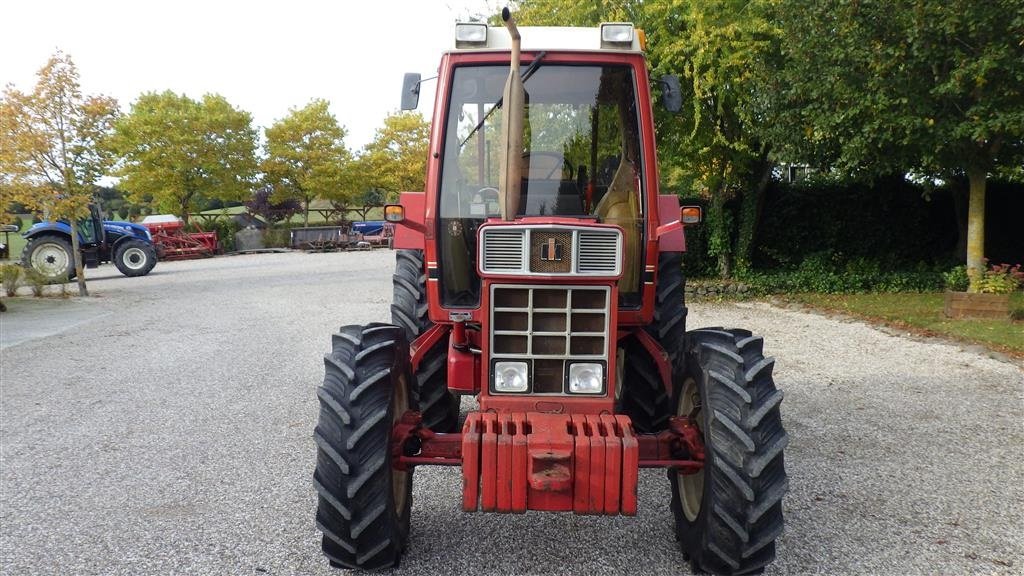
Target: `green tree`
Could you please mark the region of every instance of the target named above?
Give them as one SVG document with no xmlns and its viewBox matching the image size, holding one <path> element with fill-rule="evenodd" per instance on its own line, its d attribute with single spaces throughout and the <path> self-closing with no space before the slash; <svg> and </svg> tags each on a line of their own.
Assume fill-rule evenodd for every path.
<svg viewBox="0 0 1024 576">
<path fill-rule="evenodd" d="M 837 0 L 805 2 L 783 1 L 779 24 L 786 31 L 783 72 L 779 77 L 772 138 L 788 157 L 842 172 L 874 176 L 912 171 L 945 178 L 966 176 L 969 182 L 967 265 L 976 274 L 984 265 L 984 205 L 987 177 L 995 173 L 1020 179 L 1024 157 L 1024 12 L 1019 0 L 995 0 L 991 2 L 920 0 L 902 3 L 860 2 Z"/>
<path fill-rule="evenodd" d="M 383 124 L 376 132 L 373 140 L 365 146 L 353 167 L 353 184 L 355 189 L 364 191 L 373 189 L 383 192 L 387 199 L 394 199 L 397 193 L 403 191 L 420 191 L 424 189 L 426 165 L 429 141 L 430 124 L 418 112 L 398 112 L 385 117 Z"/>
<path fill-rule="evenodd" d="M 768 101 L 764 94 L 778 63 L 780 33 L 773 17 L 776 0 L 652 0 L 645 2 L 574 2 L 570 0 L 534 0 L 521 2 L 517 18 L 520 23 L 532 25 L 595 26 L 604 21 L 628 20 L 644 30 L 648 41 L 647 54 L 655 78 L 665 74 L 679 74 L 684 97 L 683 112 L 673 115 L 656 108 L 660 173 L 665 187 L 675 189 L 685 196 L 700 196 L 709 200 L 710 253 L 718 258 L 720 275 L 729 276 L 735 264 L 744 271 L 749 265 L 763 194 L 774 166 L 768 145 L 761 134 Z M 735 215 L 730 202 L 739 198 L 740 211 Z M 739 242 L 735 241 L 737 225 Z"/>
<path fill-rule="evenodd" d="M 99 143 L 109 134 L 118 115 L 118 106 L 114 99 L 103 96 L 86 96 L 81 93 L 78 71 L 70 56 L 58 51 L 38 72 L 36 85 L 32 93 L 24 93 L 10 85 L 6 87 L 0 100 L 0 171 L 3 175 L 4 205 L 17 201 L 32 211 L 41 212 L 46 219 L 65 218 L 72 222 L 87 215 L 94 184 L 110 165 L 111 157 Z M 88 295 L 77 234 L 72 234 L 72 246 L 80 296 Z"/>
<path fill-rule="evenodd" d="M 662 0 L 644 4 L 643 22 L 650 38 L 650 57 L 654 74 L 680 74 L 684 100 L 683 112 L 673 115 L 660 111 L 656 114 L 659 137 L 660 167 L 666 184 L 688 195 L 701 195 L 709 201 L 709 253 L 717 258 L 719 273 L 728 278 L 735 267 L 744 272 L 749 269 L 755 234 L 760 220 L 763 196 L 774 166 L 769 143 L 762 137 L 762 126 L 770 113 L 765 96 L 779 61 L 780 32 L 774 20 L 775 0 Z"/>
<path fill-rule="evenodd" d="M 123 159 L 118 174 L 123 177 L 119 186 L 128 192 L 131 199 L 138 202 L 151 198 L 159 210 L 178 214 L 186 223 L 200 200 L 241 201 L 251 196 L 257 165 L 255 154 L 256 136 L 250 113 L 235 108 L 220 95 L 208 94 L 197 100 L 168 91 L 145 93 L 132 105 L 131 112 L 118 121 L 110 146 Z"/>
<path fill-rule="evenodd" d="M 265 181 L 274 190 L 273 201 L 278 203 L 293 199 L 303 202 L 304 226 L 308 226 L 309 205 L 317 198 L 333 198 L 347 193 L 346 167 L 352 158 L 344 143 L 346 132 L 329 110 L 329 104 L 326 100 L 315 99 L 302 108 L 291 108 L 288 115 L 266 130 L 266 157 L 261 166 Z"/>
</svg>

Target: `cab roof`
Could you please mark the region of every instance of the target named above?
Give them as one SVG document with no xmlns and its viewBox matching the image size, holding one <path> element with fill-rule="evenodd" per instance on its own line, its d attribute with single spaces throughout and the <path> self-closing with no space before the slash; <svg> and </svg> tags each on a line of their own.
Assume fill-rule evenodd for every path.
<svg viewBox="0 0 1024 576">
<path fill-rule="evenodd" d="M 642 43 L 643 31 L 636 29 L 631 42 L 618 44 L 602 43 L 600 27 L 587 28 L 575 27 L 519 27 L 522 51 L 580 51 L 634 53 L 643 53 Z M 455 53 L 478 52 L 509 51 L 512 45 L 511 36 L 507 28 L 487 26 L 486 42 L 470 45 L 457 41 L 450 52 Z"/>
</svg>

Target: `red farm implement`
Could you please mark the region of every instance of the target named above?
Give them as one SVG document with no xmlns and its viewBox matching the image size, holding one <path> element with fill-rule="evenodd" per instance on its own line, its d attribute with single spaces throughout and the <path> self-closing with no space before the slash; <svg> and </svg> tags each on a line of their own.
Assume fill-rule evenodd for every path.
<svg viewBox="0 0 1024 576">
<path fill-rule="evenodd" d="M 150 232 L 153 242 L 157 249 L 162 260 L 176 260 L 211 257 L 218 252 L 218 238 L 216 232 L 186 232 L 184 223 L 175 217 L 158 216 L 145 218 L 142 223 Z"/>
</svg>

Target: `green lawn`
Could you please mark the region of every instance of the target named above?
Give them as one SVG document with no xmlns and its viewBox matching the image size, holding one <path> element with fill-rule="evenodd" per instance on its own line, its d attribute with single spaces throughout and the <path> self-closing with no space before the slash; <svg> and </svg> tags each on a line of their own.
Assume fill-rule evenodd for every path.
<svg viewBox="0 0 1024 576">
<path fill-rule="evenodd" d="M 795 294 L 784 297 L 789 300 L 813 307 L 842 313 L 926 334 L 948 337 L 963 341 L 982 344 L 1017 357 L 1024 357 L 1024 320 L 961 319 L 957 320 L 946 318 L 943 313 L 944 297 L 943 293 L 871 293 L 830 295 L 822 294 Z M 1024 293 L 1019 291 L 1011 296 L 1010 306 L 1015 318 L 1024 318 Z"/>
</svg>

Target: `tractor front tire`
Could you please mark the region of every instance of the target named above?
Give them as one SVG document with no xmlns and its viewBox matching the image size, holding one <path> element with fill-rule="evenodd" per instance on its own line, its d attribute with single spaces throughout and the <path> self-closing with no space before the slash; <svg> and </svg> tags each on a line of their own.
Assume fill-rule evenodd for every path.
<svg viewBox="0 0 1024 576">
<path fill-rule="evenodd" d="M 126 240 L 117 245 L 113 257 L 114 264 L 123 275 L 129 277 L 146 276 L 157 263 L 157 255 L 153 246 L 139 240 Z"/>
<path fill-rule="evenodd" d="M 69 281 L 75 277 L 76 273 L 72 247 L 70 240 L 61 236 L 50 234 L 43 234 L 30 239 L 23 250 L 22 257 L 23 266 L 27 269 L 33 269 L 49 281 Z"/>
<path fill-rule="evenodd" d="M 743 330 L 703 329 L 686 333 L 686 368 L 682 378 L 677 378 L 674 402 L 676 415 L 693 417 L 702 432 L 705 450 L 704 468 L 696 474 L 684 475 L 674 470 L 668 471 L 672 492 L 671 508 L 674 514 L 678 541 L 694 569 L 724 575 L 760 573 L 775 557 L 775 540 L 783 531 L 782 499 L 788 487 L 782 454 L 788 439 L 782 425 L 779 407 L 783 394 L 775 387 L 772 375 L 774 360 L 763 356 L 763 340 Z"/>
<path fill-rule="evenodd" d="M 397 566 L 405 547 L 409 532 L 413 470 L 400 471 L 393 468 L 392 437 L 394 425 L 406 411 L 417 409 L 412 395 L 408 345 L 401 327 L 384 324 L 371 324 L 366 326 L 344 326 L 332 338 L 332 352 L 325 356 L 325 379 L 317 393 L 320 403 L 320 416 L 313 436 L 318 449 L 314 483 L 319 496 L 316 517 L 317 526 L 323 534 L 322 549 L 333 567 L 373 570 Z"/>
<path fill-rule="evenodd" d="M 459 396 L 450 392 L 447 386 L 447 364 L 448 340 L 443 338 L 423 356 L 416 373 L 415 393 L 422 413 L 424 425 L 435 432 L 447 433 L 455 431 L 458 425 L 460 402 Z M 433 326 L 428 316 L 428 306 L 426 292 L 426 276 L 423 253 L 419 250 L 397 250 L 396 255 L 396 268 L 393 277 L 393 303 L 391 307 L 392 323 L 402 327 L 409 342 L 413 342 L 421 334 Z"/>
</svg>

